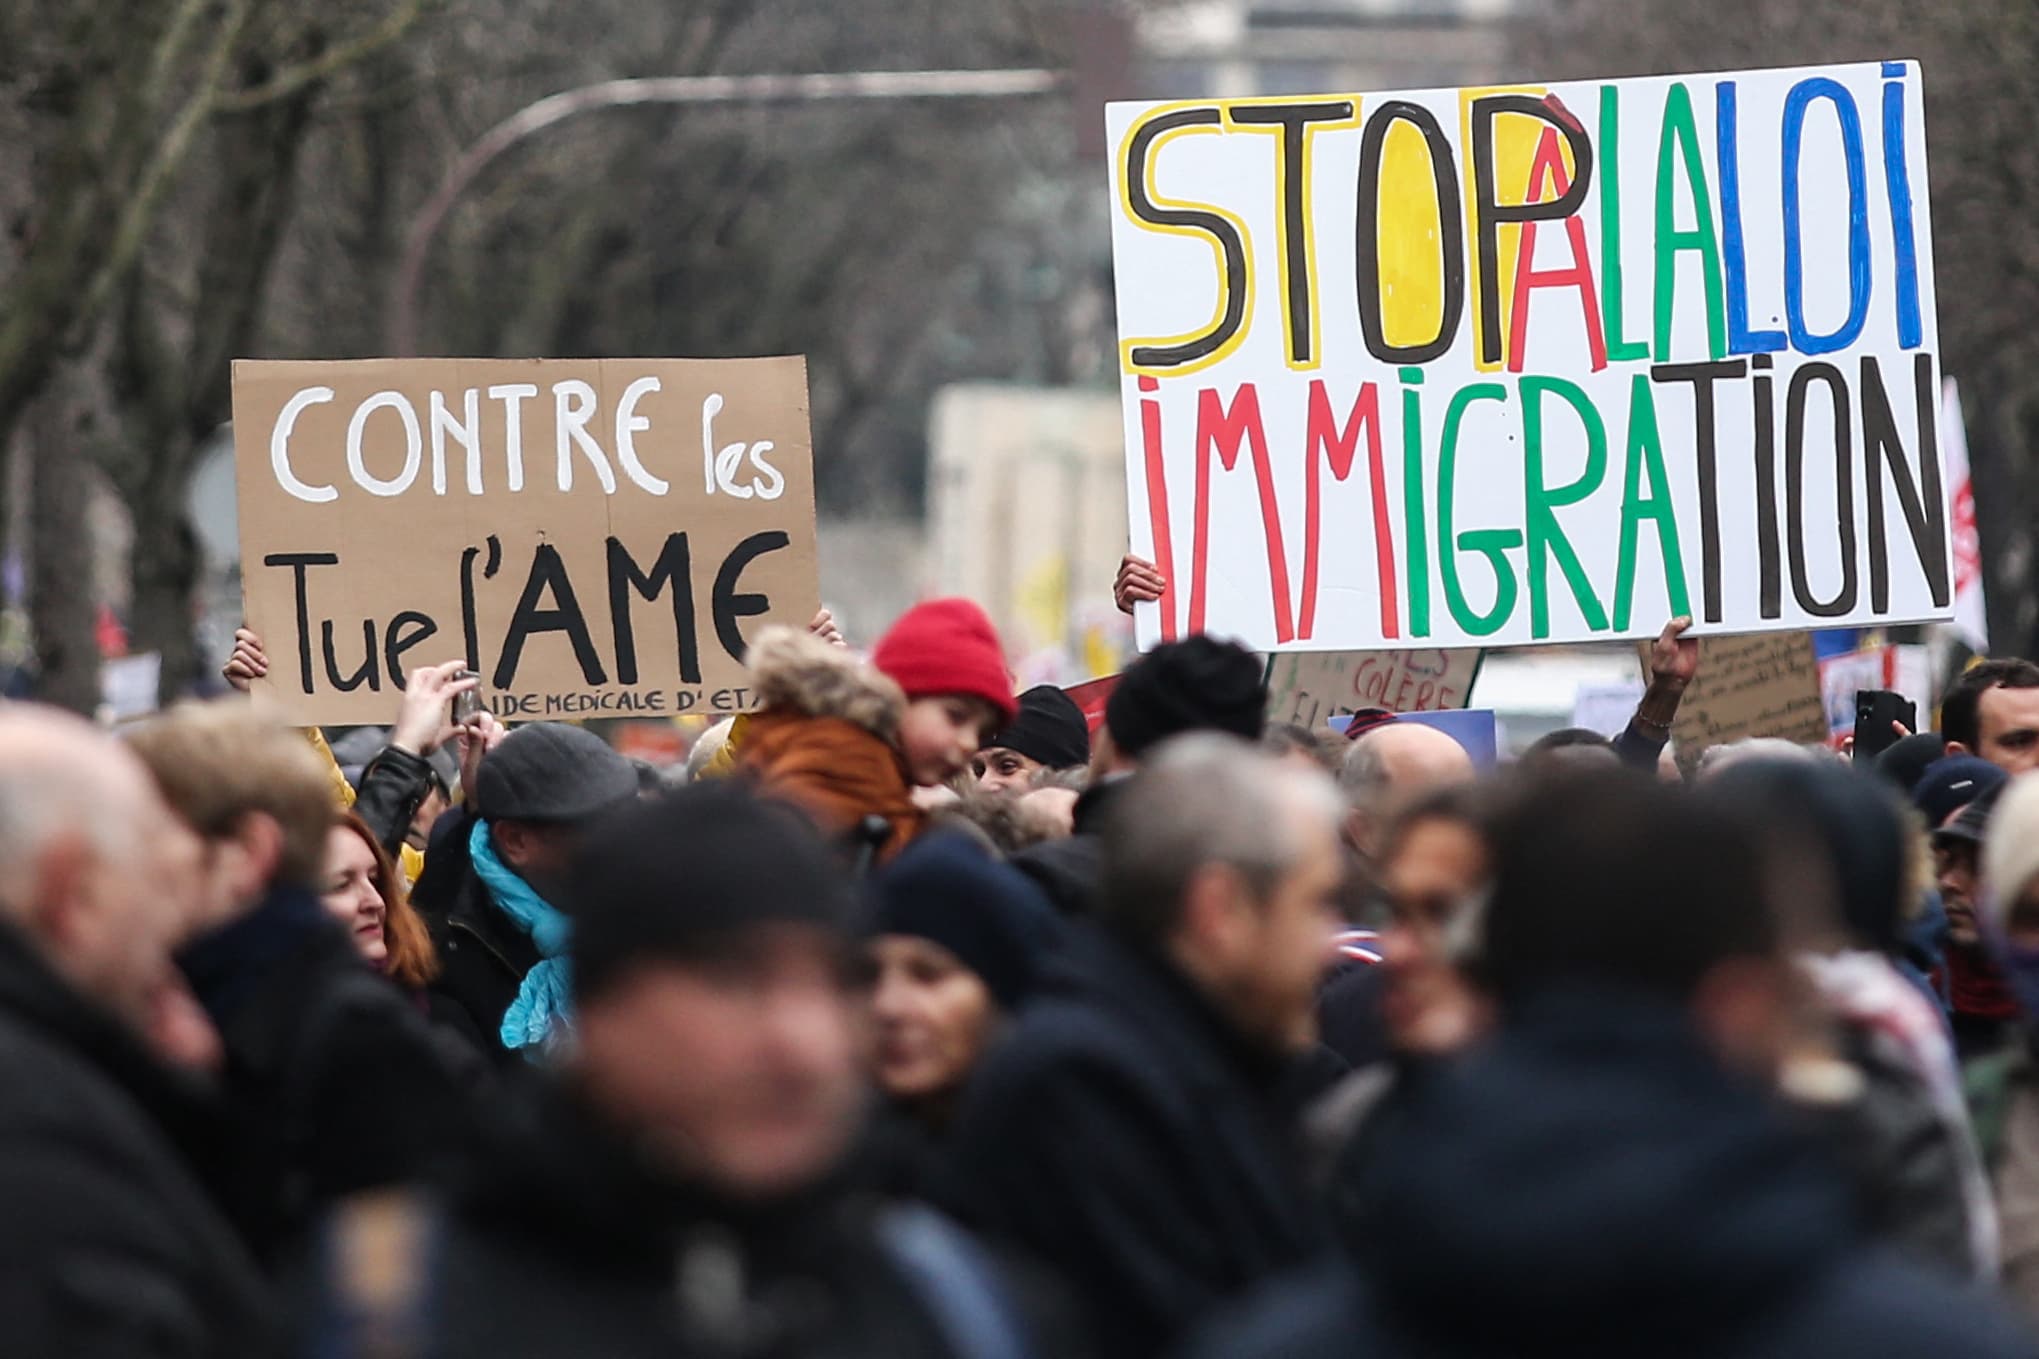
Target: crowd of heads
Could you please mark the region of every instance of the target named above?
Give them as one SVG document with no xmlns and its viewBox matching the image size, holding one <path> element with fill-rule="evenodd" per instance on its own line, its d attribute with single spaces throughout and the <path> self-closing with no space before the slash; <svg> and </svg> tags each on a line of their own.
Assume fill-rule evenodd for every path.
<svg viewBox="0 0 2039 1359">
<path fill-rule="evenodd" d="M 35 707 L 0 713 L 0 911 L 49 969 L 171 1065 L 233 1079 L 241 1061 L 218 997 L 255 986 L 284 902 L 314 902 L 332 935 L 493 1073 L 483 1086 L 555 1081 L 661 1174 L 724 1203 L 786 1202 L 835 1181 L 859 1155 L 876 1110 L 934 1143 L 982 1141 L 982 1088 L 1001 1051 L 1031 1043 L 1080 1066 L 1089 1038 L 1053 1016 L 1102 951 L 1172 980 L 1253 1064 L 1303 1066 L 1317 1057 L 1364 1070 L 1449 1064 L 1563 1004 L 1671 1014 L 1725 1071 L 1788 1099 L 1848 1057 L 1864 996 L 1901 977 L 1903 1015 L 1941 1014 L 1955 1042 L 1914 1062 L 1922 1087 L 1944 1092 L 1955 1059 L 2021 1049 L 2039 994 L 2039 754 L 2039 669 L 2019 661 L 1978 665 L 1949 691 L 1941 725 L 1857 766 L 1775 742 L 1712 751 L 1689 784 L 1659 779 L 1655 751 L 1567 731 L 1484 777 L 1450 735 L 1385 713 L 1360 714 L 1345 734 L 1269 724 L 1261 660 L 1206 636 L 1164 645 L 1127 669 L 1096 722 L 1057 687 L 1013 695 L 995 631 L 973 604 L 921 605 L 864 657 L 812 636 L 773 631 L 753 653 L 762 710 L 709 733 L 680 768 L 652 782 L 590 731 L 549 723 L 464 728 L 422 750 L 371 751 L 341 797 L 317 743 L 237 701 L 186 705 L 115 737 Z"/>
</svg>

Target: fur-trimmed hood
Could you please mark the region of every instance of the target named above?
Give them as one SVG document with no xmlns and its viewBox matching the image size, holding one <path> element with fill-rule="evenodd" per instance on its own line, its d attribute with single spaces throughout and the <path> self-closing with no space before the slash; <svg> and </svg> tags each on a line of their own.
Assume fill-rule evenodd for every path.
<svg viewBox="0 0 2039 1359">
<path fill-rule="evenodd" d="M 814 717 L 833 717 L 854 723 L 889 743 L 894 742 L 907 702 L 898 685 L 847 649 L 827 643 L 805 632 L 781 625 L 762 630 L 747 657 L 754 692 L 764 712 L 791 711 Z"/>
</svg>

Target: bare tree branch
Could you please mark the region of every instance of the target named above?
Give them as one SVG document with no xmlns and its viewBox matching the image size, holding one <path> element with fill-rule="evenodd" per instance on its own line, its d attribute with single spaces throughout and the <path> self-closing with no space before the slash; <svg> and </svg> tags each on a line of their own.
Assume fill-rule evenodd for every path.
<svg viewBox="0 0 2039 1359">
<path fill-rule="evenodd" d="M 292 97 L 402 40 L 430 10 L 445 0 L 405 0 L 378 25 L 352 41 L 336 45 L 319 56 L 285 70 L 259 86 L 218 97 L 213 104 L 216 111 L 225 114 L 243 113 Z"/>
</svg>

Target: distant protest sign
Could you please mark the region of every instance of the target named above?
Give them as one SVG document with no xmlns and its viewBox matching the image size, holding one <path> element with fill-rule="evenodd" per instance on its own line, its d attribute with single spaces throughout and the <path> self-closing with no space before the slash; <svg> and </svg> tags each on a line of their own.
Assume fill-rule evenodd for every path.
<svg viewBox="0 0 2039 1359">
<path fill-rule="evenodd" d="M 1090 732 L 1093 738 L 1103 726 L 1108 702 L 1121 677 L 1115 674 L 1068 687 L 1066 693 L 1084 714 Z"/>
<path fill-rule="evenodd" d="M 1708 638 L 1700 642 L 1700 671 L 1683 695 L 1671 733 L 1680 761 L 1689 765 L 1711 747 L 1757 737 L 1771 737 L 1800 742 L 1822 742 L 1829 735 L 1819 667 L 1809 634 L 1795 632 Z"/>
<path fill-rule="evenodd" d="M 485 701 L 505 720 L 731 713 L 752 706 L 742 659 L 749 639 L 768 621 L 804 625 L 818 608 L 812 477 L 803 359 L 236 362 L 232 384 L 246 621 L 263 636 L 272 666 L 262 689 L 295 722 L 389 722 L 410 670 L 463 657 L 482 675 Z"/>
<path fill-rule="evenodd" d="M 1313 728 L 1368 707 L 1400 712 L 1465 708 L 1480 665 L 1481 652 L 1476 649 L 1424 649 L 1395 652 L 1323 652 L 1283 653 L 1270 658 L 1268 720 Z"/>
<path fill-rule="evenodd" d="M 1652 636 L 1667 617 L 1692 614 L 1702 635 L 1947 619 L 1953 603 L 1948 478 L 1944 469 L 1921 70 L 1912 62 L 1732 74 L 1317 97 L 1110 105 L 1114 249 L 1132 544 L 1170 583 L 1168 595 L 1138 612 L 1141 645 L 1209 629 L 1264 651 L 1506 645 Z"/>
</svg>

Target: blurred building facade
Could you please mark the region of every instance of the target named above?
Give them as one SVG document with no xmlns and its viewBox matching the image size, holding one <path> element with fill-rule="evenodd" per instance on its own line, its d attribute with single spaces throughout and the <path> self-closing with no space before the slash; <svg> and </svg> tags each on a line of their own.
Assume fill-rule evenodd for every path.
<svg viewBox="0 0 2039 1359">
<path fill-rule="evenodd" d="M 1143 12 L 1136 28 L 1134 79 L 1143 98 L 1221 97 L 1417 89 L 1523 78 L 1536 73 L 1509 70 L 1507 28 L 1523 0 L 1193 0 Z"/>
</svg>

